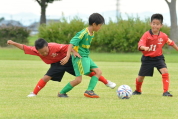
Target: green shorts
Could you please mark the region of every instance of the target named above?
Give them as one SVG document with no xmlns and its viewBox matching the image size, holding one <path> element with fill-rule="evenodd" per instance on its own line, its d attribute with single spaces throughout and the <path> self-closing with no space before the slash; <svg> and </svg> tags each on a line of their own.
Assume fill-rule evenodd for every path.
<svg viewBox="0 0 178 119">
<path fill-rule="evenodd" d="M 77 76 L 85 75 L 89 73 L 90 71 L 91 73 L 91 69 L 96 68 L 98 68 L 98 66 L 94 63 L 90 57 L 84 57 L 80 58 L 72 56 L 72 62 L 74 69 L 76 77 Z"/>
</svg>

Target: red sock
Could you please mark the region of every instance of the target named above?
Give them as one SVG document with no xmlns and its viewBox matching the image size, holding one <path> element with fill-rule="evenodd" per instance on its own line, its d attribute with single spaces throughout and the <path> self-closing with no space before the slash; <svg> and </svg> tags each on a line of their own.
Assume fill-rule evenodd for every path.
<svg viewBox="0 0 178 119">
<path fill-rule="evenodd" d="M 141 87 L 143 82 L 138 82 L 137 77 L 136 80 L 136 91 L 141 92 Z"/>
<path fill-rule="evenodd" d="M 102 76 L 100 76 L 99 79 L 99 81 L 104 82 L 102 83 L 106 84 L 109 82 Z M 95 72 L 90 72 L 92 73 L 89 74 L 87 75 L 91 77 L 95 75 Z"/>
<path fill-rule="evenodd" d="M 37 95 L 40 90 L 46 85 L 46 81 L 45 83 L 41 78 L 34 89 L 33 93 Z"/>
<path fill-rule="evenodd" d="M 91 77 L 95 75 L 95 72 L 89 72 L 91 73 L 87 75 Z"/>
<path fill-rule="evenodd" d="M 163 88 L 164 92 L 167 92 L 169 88 L 169 74 L 167 73 L 163 74 L 162 75 Z"/>
</svg>

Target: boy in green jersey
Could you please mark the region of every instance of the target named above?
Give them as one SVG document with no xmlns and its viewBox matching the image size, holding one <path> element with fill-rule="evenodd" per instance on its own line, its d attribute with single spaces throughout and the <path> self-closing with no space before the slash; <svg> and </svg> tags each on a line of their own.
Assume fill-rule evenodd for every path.
<svg viewBox="0 0 178 119">
<path fill-rule="evenodd" d="M 84 93 L 84 96 L 92 98 L 98 98 L 100 97 L 96 94 L 93 91 L 97 83 L 100 76 L 101 76 L 102 72 L 98 67 L 92 60 L 89 56 L 90 52 L 89 50 L 90 46 L 91 43 L 94 36 L 94 32 L 97 32 L 105 22 L 103 16 L 98 13 L 94 13 L 90 15 L 89 20 L 89 26 L 86 28 L 85 28 L 79 32 L 71 39 L 68 49 L 67 56 L 62 60 L 61 61 L 62 64 L 64 64 L 68 61 L 72 48 L 77 52 L 73 52 L 72 59 L 72 61 L 75 72 L 76 77 L 75 80 L 74 80 L 70 82 L 60 91 L 58 95 L 60 97 L 64 97 L 61 95 L 66 95 L 66 93 L 70 91 L 72 88 L 82 82 L 82 75 L 89 75 L 91 71 L 96 73 L 91 77 L 91 79 L 87 89 Z"/>
</svg>

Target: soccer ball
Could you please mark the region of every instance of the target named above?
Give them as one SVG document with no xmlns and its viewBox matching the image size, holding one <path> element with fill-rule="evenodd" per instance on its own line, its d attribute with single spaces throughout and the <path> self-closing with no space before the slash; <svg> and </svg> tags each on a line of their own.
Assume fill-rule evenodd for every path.
<svg viewBox="0 0 178 119">
<path fill-rule="evenodd" d="M 131 90 L 130 86 L 126 85 L 122 85 L 118 87 L 117 92 L 117 96 L 121 99 L 129 99 L 132 95 L 132 88 Z"/>
</svg>

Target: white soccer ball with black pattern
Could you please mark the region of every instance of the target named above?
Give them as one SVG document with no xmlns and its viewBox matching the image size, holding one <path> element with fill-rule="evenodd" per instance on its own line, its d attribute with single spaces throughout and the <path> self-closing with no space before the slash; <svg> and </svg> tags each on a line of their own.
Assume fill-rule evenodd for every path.
<svg viewBox="0 0 178 119">
<path fill-rule="evenodd" d="M 117 96 L 121 99 L 129 99 L 132 95 L 132 88 L 131 90 L 130 86 L 126 85 L 122 85 L 118 87 L 117 92 Z"/>
</svg>

